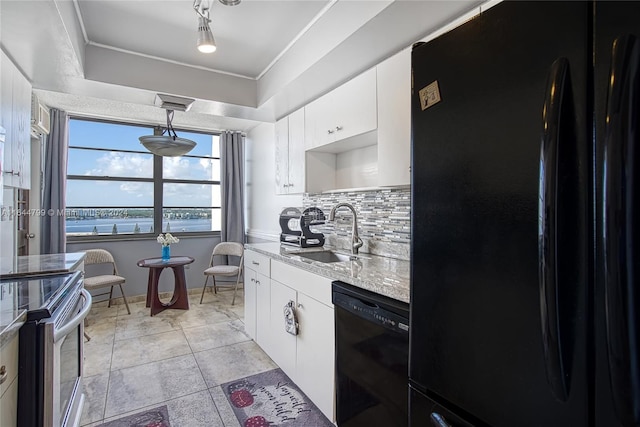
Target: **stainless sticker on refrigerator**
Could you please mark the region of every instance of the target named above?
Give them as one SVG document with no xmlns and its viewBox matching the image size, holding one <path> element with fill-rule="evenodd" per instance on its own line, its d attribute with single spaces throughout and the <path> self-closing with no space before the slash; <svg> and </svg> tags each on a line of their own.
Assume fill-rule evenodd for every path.
<svg viewBox="0 0 640 427">
<path fill-rule="evenodd" d="M 437 79 L 419 91 L 419 95 L 421 106 L 422 111 L 423 111 L 441 101 L 441 97 L 440 94 Z"/>
</svg>

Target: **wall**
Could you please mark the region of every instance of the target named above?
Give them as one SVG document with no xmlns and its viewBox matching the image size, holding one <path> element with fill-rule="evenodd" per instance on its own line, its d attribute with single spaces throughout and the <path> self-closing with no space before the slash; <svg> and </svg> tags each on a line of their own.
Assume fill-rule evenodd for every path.
<svg viewBox="0 0 640 427">
<path fill-rule="evenodd" d="M 146 295 L 148 274 L 150 270 L 136 266 L 137 261 L 146 258 L 157 257 L 161 256 L 161 245 L 153 238 L 141 240 L 126 240 L 93 242 L 67 242 L 67 252 L 79 252 L 94 248 L 102 248 L 110 251 L 113 255 L 120 274 L 127 279 L 125 293 L 127 297 L 131 296 Z M 203 271 L 207 268 L 213 247 L 220 241 L 219 237 L 182 237 L 179 242 L 171 246 L 171 254 L 195 257 L 195 262 L 184 267 L 188 289 L 197 288 L 201 289 L 204 283 Z M 174 283 L 172 269 L 164 269 L 160 279 L 160 292 L 172 292 Z M 86 269 L 87 274 L 99 274 L 98 270 Z M 119 296 L 119 291 L 114 292 Z"/>
<path fill-rule="evenodd" d="M 328 219 L 331 208 L 338 203 L 347 202 L 354 206 L 358 217 L 358 232 L 364 243 L 361 252 L 409 260 L 409 255 L 411 208 L 411 195 L 409 187 L 397 189 L 379 189 L 375 190 L 314 194 L 307 194 L 304 199 L 304 207 L 316 206 L 322 209 Z M 340 208 L 336 213 L 335 222 L 316 227 L 324 233 L 329 245 L 340 249 L 351 250 L 351 242 L 352 214 L 348 208 Z"/>
<path fill-rule="evenodd" d="M 280 229 L 278 220 L 281 212 L 285 207 L 294 206 L 302 206 L 302 194 L 290 195 L 276 195 L 275 170 L 275 125 L 271 123 L 262 123 L 247 133 L 245 154 L 246 168 L 245 180 L 246 184 L 246 215 L 248 242 L 255 242 L 279 239 Z"/>
<path fill-rule="evenodd" d="M 2 203 L 0 215 L 0 256 L 12 258 L 16 254 L 15 231 L 15 215 L 12 214 L 15 212 L 15 201 L 13 188 L 4 187 L 2 193 Z"/>
<path fill-rule="evenodd" d="M 410 192 L 409 188 L 399 189 L 382 189 L 366 191 L 315 194 L 275 195 L 275 124 L 264 123 L 249 132 L 246 139 L 246 214 L 248 242 L 279 241 L 280 230 L 278 220 L 280 212 L 287 206 L 302 207 L 316 206 L 322 209 L 327 217 L 332 207 L 339 202 L 347 202 L 353 204 L 358 213 L 359 233 L 364 242 L 361 252 L 409 260 L 410 224 Z M 342 209 L 338 212 L 336 223 L 318 227 L 325 235 L 329 245 L 346 250 L 350 249 L 351 231 L 351 215 L 347 209 Z"/>
</svg>

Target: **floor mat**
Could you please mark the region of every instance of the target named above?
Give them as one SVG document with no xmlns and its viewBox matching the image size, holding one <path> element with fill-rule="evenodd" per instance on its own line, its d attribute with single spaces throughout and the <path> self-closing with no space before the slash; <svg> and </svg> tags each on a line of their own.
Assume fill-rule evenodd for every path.
<svg viewBox="0 0 640 427">
<path fill-rule="evenodd" d="M 280 425 L 290 427 L 333 427 L 333 425 L 299 388 L 279 369 L 272 370 L 223 384 L 222 389 L 230 403 L 237 419 L 242 427 L 263 427 Z"/>
<path fill-rule="evenodd" d="M 102 427 L 170 427 L 167 407 L 166 405 L 145 411 L 122 418 L 118 419 L 102 424 Z"/>
</svg>

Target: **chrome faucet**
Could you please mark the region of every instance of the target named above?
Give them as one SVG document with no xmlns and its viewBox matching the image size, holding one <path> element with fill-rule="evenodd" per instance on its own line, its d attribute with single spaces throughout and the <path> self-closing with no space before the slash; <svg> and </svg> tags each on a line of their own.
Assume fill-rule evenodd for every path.
<svg viewBox="0 0 640 427">
<path fill-rule="evenodd" d="M 352 241 L 351 250 L 353 255 L 358 255 L 359 248 L 363 246 L 363 242 L 358 233 L 357 220 L 357 216 L 355 208 L 351 204 L 344 202 L 335 205 L 331 210 L 329 216 L 329 221 L 335 221 L 335 214 L 338 209 L 342 207 L 345 207 L 351 210 L 353 216 L 352 229 Z"/>
</svg>

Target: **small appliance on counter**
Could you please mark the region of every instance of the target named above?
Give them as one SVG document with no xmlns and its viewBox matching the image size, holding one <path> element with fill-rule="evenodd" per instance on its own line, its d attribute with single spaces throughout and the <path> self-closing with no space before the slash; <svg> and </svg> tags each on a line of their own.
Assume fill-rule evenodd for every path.
<svg viewBox="0 0 640 427">
<path fill-rule="evenodd" d="M 312 231 L 310 226 L 324 224 L 326 220 L 325 216 L 322 210 L 316 207 L 305 208 L 304 211 L 294 207 L 288 207 L 283 210 L 280 215 L 279 221 L 281 229 L 280 241 L 283 243 L 303 248 L 314 247 L 320 247 L 324 245 L 325 239 L 322 233 Z"/>
</svg>

